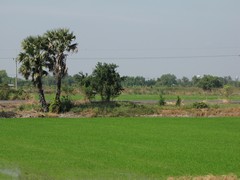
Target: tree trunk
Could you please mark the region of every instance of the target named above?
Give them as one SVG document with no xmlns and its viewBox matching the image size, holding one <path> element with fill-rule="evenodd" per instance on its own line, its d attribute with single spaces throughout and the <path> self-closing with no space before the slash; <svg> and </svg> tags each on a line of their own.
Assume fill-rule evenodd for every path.
<svg viewBox="0 0 240 180">
<path fill-rule="evenodd" d="M 48 112 L 49 111 L 48 106 L 46 102 L 45 95 L 44 97 L 44 92 L 42 87 L 42 83 L 40 80 L 38 84 L 39 100 L 41 104 L 41 106 L 44 112 Z"/>
<path fill-rule="evenodd" d="M 106 102 L 110 102 L 111 96 L 109 95 L 107 95 L 106 100 Z"/>
<path fill-rule="evenodd" d="M 58 74 L 56 78 L 57 80 L 57 87 L 56 91 L 55 100 L 56 102 L 60 103 L 61 89 L 61 81 L 62 79 L 60 74 Z"/>
</svg>

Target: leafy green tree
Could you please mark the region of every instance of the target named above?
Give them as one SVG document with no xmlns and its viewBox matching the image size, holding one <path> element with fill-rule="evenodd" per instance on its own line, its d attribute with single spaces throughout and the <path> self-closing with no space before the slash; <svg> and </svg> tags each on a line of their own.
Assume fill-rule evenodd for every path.
<svg viewBox="0 0 240 180">
<path fill-rule="evenodd" d="M 2 84 L 7 83 L 9 77 L 8 76 L 6 70 L 0 70 L 0 84 Z"/>
<path fill-rule="evenodd" d="M 120 95 L 123 90 L 122 83 L 124 81 L 125 77 L 121 77 L 119 73 L 116 71 L 117 65 L 113 64 L 101 63 L 97 63 L 97 64 L 91 75 L 80 73 L 79 74 L 74 76 L 77 82 L 78 81 L 79 82 L 85 93 L 86 97 L 90 100 L 94 98 L 97 93 L 101 96 L 101 100 L 107 102 L 108 102 L 112 99 Z"/>
<path fill-rule="evenodd" d="M 145 86 L 145 83 L 146 81 L 144 77 L 138 76 L 136 77 L 126 76 L 124 81 L 123 84 L 122 82 L 123 86 L 129 87 L 134 86 Z"/>
<path fill-rule="evenodd" d="M 54 76 L 56 80 L 56 93 L 55 98 L 56 104 L 60 104 L 60 101 L 62 80 L 67 74 L 67 69 L 66 62 L 68 54 L 68 53 L 73 52 L 77 52 L 77 43 L 72 43 L 76 38 L 74 34 L 67 29 L 58 29 L 54 30 L 51 30 L 46 32 L 43 37 L 44 37 L 45 41 L 45 49 L 48 53 L 49 57 L 51 58 L 52 62 L 50 69 L 50 71 L 52 71 Z"/>
<path fill-rule="evenodd" d="M 156 84 L 156 80 L 154 79 L 149 79 L 145 81 L 145 85 L 148 86 L 154 86 Z"/>
<path fill-rule="evenodd" d="M 144 77 L 138 76 L 136 77 L 135 78 L 135 84 L 138 84 L 140 86 L 144 86 L 146 81 Z"/>
<path fill-rule="evenodd" d="M 191 84 L 190 80 L 186 77 L 185 76 L 181 78 L 183 79 L 180 80 L 180 85 L 184 87 L 187 87 L 191 85 Z"/>
<path fill-rule="evenodd" d="M 42 81 L 43 76 L 45 76 L 49 73 L 45 70 L 49 67 L 48 54 L 43 49 L 43 41 L 42 37 L 38 36 L 30 36 L 23 40 L 21 44 L 22 48 L 22 52 L 18 55 L 18 59 L 17 59 L 21 64 L 19 71 L 24 77 L 26 80 L 30 77 L 35 87 L 37 87 L 39 95 L 39 99 L 44 112 L 48 112 L 48 106 L 45 99 Z"/>
<path fill-rule="evenodd" d="M 222 78 L 221 78 L 224 85 L 233 85 L 234 83 L 233 78 L 232 80 L 231 76 L 226 76 Z"/>
<path fill-rule="evenodd" d="M 201 78 L 200 76 L 196 76 L 196 75 L 192 77 L 192 81 L 191 82 L 193 86 L 198 86 L 198 84 Z"/>
<path fill-rule="evenodd" d="M 123 90 L 122 83 L 123 80 L 124 82 L 125 77 L 121 77 L 119 73 L 116 70 L 117 67 L 119 67 L 115 64 L 99 63 L 98 62 L 92 74 L 93 82 L 93 86 L 97 93 L 99 93 L 101 97 L 102 101 L 106 101 L 108 102 L 112 99 L 120 95 Z"/>
<path fill-rule="evenodd" d="M 223 86 L 223 84 L 219 77 L 214 76 L 210 75 L 205 75 L 199 80 L 198 84 L 198 88 L 199 87 L 206 91 L 210 91 L 214 88 L 222 88 Z"/>
<path fill-rule="evenodd" d="M 85 98 L 89 100 L 90 101 L 95 98 L 96 92 L 94 88 L 95 88 L 94 85 L 94 80 L 92 76 L 87 74 L 84 74 L 81 72 L 79 73 L 75 75 L 74 74 L 75 81 L 79 82 L 80 87 L 81 86 L 83 93 L 84 91 L 85 97 Z"/>
<path fill-rule="evenodd" d="M 164 86 L 171 87 L 175 85 L 177 85 L 177 79 L 175 75 L 171 74 L 165 74 L 163 75 L 159 78 L 157 80 L 157 84 L 161 86 Z"/>
</svg>

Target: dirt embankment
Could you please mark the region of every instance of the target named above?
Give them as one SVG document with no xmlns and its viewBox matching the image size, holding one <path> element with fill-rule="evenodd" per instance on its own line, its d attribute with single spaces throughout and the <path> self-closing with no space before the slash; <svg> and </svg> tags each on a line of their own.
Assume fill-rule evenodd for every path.
<svg viewBox="0 0 240 180">
<path fill-rule="evenodd" d="M 96 117 L 96 116 L 90 108 L 89 111 L 81 112 L 77 113 L 69 112 L 61 114 L 45 113 L 40 112 L 34 108 L 30 108 L 26 109 L 22 108 L 24 106 L 36 104 L 39 102 L 31 101 L 3 101 L 5 102 L 0 102 L 0 117 L 3 118 L 15 118 L 43 117 L 76 117 L 74 118 L 81 117 Z M 135 114 L 135 116 L 158 117 L 223 117 L 236 116 L 236 117 L 240 116 L 240 107 L 218 108 L 196 109 L 183 108 L 181 107 L 182 108 L 171 109 L 173 108 L 167 109 L 163 109 L 159 108 L 157 111 L 152 114 L 145 115 L 141 115 Z M 105 116 L 109 116 L 107 115 L 105 114 Z"/>
<path fill-rule="evenodd" d="M 181 109 L 167 110 L 163 110 L 158 114 L 156 115 L 160 116 L 181 117 L 224 117 L 233 116 L 237 117 L 240 116 L 240 107 L 236 108 L 220 108 L 214 109 L 216 108 L 202 109 Z"/>
</svg>

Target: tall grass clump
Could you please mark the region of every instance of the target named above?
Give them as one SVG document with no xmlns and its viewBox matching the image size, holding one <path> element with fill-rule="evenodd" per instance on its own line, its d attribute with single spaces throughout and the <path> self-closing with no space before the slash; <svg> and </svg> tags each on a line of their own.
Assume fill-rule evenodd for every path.
<svg viewBox="0 0 240 180">
<path fill-rule="evenodd" d="M 162 94 L 160 94 L 159 101 L 159 105 L 162 106 L 166 105 L 166 103 L 165 99 Z"/>
<path fill-rule="evenodd" d="M 181 106 L 182 100 L 179 96 L 177 96 L 177 100 L 175 105 L 179 107 Z"/>
</svg>

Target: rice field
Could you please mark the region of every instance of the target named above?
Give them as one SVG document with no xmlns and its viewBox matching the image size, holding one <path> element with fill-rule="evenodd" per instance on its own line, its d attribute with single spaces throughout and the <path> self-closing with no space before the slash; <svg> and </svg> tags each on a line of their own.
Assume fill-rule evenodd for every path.
<svg viewBox="0 0 240 180">
<path fill-rule="evenodd" d="M 240 118 L 236 117 L 218 118 L 140 118 L 136 117 L 134 118 L 56 118 L 0 119 L 0 179 L 114 179 L 166 179 L 169 177 L 214 175 L 223 175 L 234 174 L 240 177 Z"/>
</svg>

